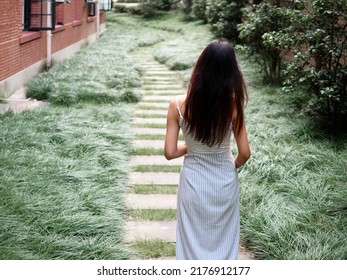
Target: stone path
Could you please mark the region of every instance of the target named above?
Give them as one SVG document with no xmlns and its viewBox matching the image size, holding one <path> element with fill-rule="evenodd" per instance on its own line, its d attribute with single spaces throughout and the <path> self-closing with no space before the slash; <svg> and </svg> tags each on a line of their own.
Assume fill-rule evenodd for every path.
<svg viewBox="0 0 347 280">
<path fill-rule="evenodd" d="M 129 179 L 129 185 L 132 186 L 132 191 L 128 193 L 126 198 L 127 204 L 130 209 L 176 209 L 176 192 L 172 194 L 162 194 L 158 193 L 146 194 L 136 193 L 136 186 L 142 186 L 163 187 L 171 186 L 172 189 L 176 191 L 179 177 L 178 171 L 183 162 L 183 158 L 176 159 L 171 161 L 166 160 L 163 155 L 166 115 L 169 102 L 176 95 L 184 94 L 183 81 L 177 73 L 168 69 L 167 67 L 154 60 L 151 48 L 141 48 L 140 50 L 131 54 L 131 55 L 141 66 L 144 72 L 142 90 L 143 98 L 138 104 L 134 115 L 133 124 L 135 135 L 135 139 L 133 143 L 133 149 L 136 151 L 142 151 L 143 155 L 139 152 L 130 158 L 130 164 L 133 170 L 130 174 Z M 175 242 L 175 235 L 176 225 L 175 221 L 137 221 L 129 220 L 126 224 L 126 242 L 131 243 L 137 240 L 149 239 L 158 239 L 173 243 Z M 239 258 L 245 260 L 253 258 L 252 254 L 240 247 Z M 169 167 L 176 167 L 177 172 L 166 172 L 160 170 Z M 140 172 L 136 170 L 144 165 L 147 169 Z M 175 256 L 169 256 L 168 259 L 175 259 Z"/>
</svg>

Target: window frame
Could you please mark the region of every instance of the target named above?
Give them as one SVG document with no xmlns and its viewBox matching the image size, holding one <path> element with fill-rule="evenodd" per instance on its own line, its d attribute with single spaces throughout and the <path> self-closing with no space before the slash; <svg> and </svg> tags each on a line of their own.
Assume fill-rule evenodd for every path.
<svg viewBox="0 0 347 280">
<path fill-rule="evenodd" d="M 22 30 L 25 31 L 30 31 L 51 30 L 55 30 L 56 20 L 56 4 L 55 0 L 23 0 L 22 5 Z M 32 4 L 37 2 L 39 6 L 40 4 L 40 13 L 33 13 L 32 10 Z M 32 23 L 33 16 L 39 16 L 39 20 L 40 24 L 39 26 L 33 26 Z M 48 3 L 46 9 L 50 4 L 50 13 L 44 13 L 43 11 L 44 7 L 44 3 Z M 46 21 L 47 21 L 45 26 L 43 23 L 43 17 L 47 17 Z"/>
</svg>

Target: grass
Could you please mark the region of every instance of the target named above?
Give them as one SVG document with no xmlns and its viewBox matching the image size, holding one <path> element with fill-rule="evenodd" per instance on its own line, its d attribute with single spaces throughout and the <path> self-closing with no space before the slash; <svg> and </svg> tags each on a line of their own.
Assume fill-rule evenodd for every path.
<svg viewBox="0 0 347 280">
<path fill-rule="evenodd" d="M 0 115 L 0 222 L 0 259 L 132 259 L 137 253 L 123 242 L 123 223 L 127 213 L 123 196 L 127 183 L 127 176 L 130 169 L 127 163 L 131 151 L 130 144 L 133 137 L 130 131 L 130 119 L 134 106 L 126 104 L 138 101 L 136 88 L 140 85 L 141 69 L 127 53 L 133 50 L 165 40 L 168 33 L 164 31 L 125 26 L 117 23 L 117 15 L 108 12 L 108 29 L 96 43 L 81 50 L 72 58 L 39 75 L 28 84 L 28 95 L 37 99 L 48 99 L 52 105 L 39 109 L 16 114 L 9 112 Z"/>
<path fill-rule="evenodd" d="M 133 248 L 145 259 L 154 258 L 164 257 L 175 256 L 175 244 L 173 243 L 169 243 L 165 241 L 158 239 L 151 239 L 149 240 L 138 240 L 133 244 Z"/>
<path fill-rule="evenodd" d="M 163 155 L 164 151 L 162 148 L 132 148 L 132 150 L 131 154 L 134 155 Z"/>
<path fill-rule="evenodd" d="M 129 219 L 137 221 L 141 220 L 154 221 L 174 221 L 176 218 L 176 209 L 132 209 L 130 210 L 129 211 Z"/>
<path fill-rule="evenodd" d="M 0 259 L 127 259 L 132 257 L 131 250 L 122 243 L 123 230 L 122 222 L 126 214 L 122 193 L 126 184 L 128 168 L 126 164 L 131 136 L 128 132 L 130 107 L 126 104 L 118 108 L 111 105 L 96 106 L 86 105 L 81 108 L 47 107 L 18 114 L 8 113 L 0 115 L 1 136 L 0 141 L 0 175 L 1 179 L 0 190 Z"/>
<path fill-rule="evenodd" d="M 139 185 L 139 184 L 133 186 L 133 191 L 137 194 L 176 194 L 177 192 L 177 185 Z"/>
<path fill-rule="evenodd" d="M 245 62 L 245 58 L 240 55 L 243 70 L 249 83 L 250 101 L 246 112 L 250 144 L 253 152 L 251 160 L 240 170 L 241 192 L 241 207 L 242 239 L 255 252 L 258 258 L 267 259 L 347 259 L 347 239 L 344 234 L 347 228 L 347 220 L 346 216 L 347 202 L 345 187 L 347 183 L 347 140 L 345 136 L 335 138 L 321 131 L 317 131 L 311 123 L 309 118 L 301 115 L 295 106 L 295 96 L 286 96 L 277 88 L 263 85 L 253 66 Z"/>
<path fill-rule="evenodd" d="M 136 165 L 138 166 L 134 166 L 133 170 L 136 172 L 180 172 L 181 166 L 179 165 Z"/>
</svg>

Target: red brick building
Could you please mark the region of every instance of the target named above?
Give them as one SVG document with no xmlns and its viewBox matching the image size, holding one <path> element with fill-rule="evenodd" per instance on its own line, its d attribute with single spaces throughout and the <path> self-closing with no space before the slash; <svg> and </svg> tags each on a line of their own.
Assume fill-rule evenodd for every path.
<svg viewBox="0 0 347 280">
<path fill-rule="evenodd" d="M 110 10 L 112 5 L 112 0 L 0 0 L 1 4 L 0 15 L 0 97 L 8 97 L 24 85 L 27 81 L 40 72 L 65 59 L 71 56 L 82 47 L 96 40 L 101 32 L 105 31 L 105 23 L 106 17 L 105 10 Z"/>
</svg>

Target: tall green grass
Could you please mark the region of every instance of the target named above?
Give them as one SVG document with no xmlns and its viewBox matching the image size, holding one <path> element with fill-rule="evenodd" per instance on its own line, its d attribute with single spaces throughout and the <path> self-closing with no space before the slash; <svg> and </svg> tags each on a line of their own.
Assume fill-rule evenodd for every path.
<svg viewBox="0 0 347 280">
<path fill-rule="evenodd" d="M 252 151 L 252 156 L 249 162 L 240 170 L 241 192 L 241 207 L 242 239 L 255 252 L 257 257 L 264 259 L 347 259 L 347 239 L 346 235 L 347 225 L 347 198 L 346 194 L 347 178 L 347 137 L 342 135 L 335 137 L 322 130 L 317 129 L 308 117 L 300 114 L 297 105 L 300 95 L 289 96 L 282 93 L 280 89 L 262 84 L 256 68 L 251 64 L 240 54 L 241 65 L 249 85 L 250 99 L 246 112 L 249 139 Z"/>
<path fill-rule="evenodd" d="M 109 13 L 108 18 L 108 29 L 97 42 L 81 50 L 72 58 L 39 75 L 28 84 L 28 95 L 38 99 L 48 99 L 52 104 L 61 106 L 48 106 L 34 110 L 16 114 L 9 112 L 0 115 L 0 259 L 132 259 L 136 254 L 133 249 L 124 244 L 124 220 L 126 216 L 126 206 L 123 198 L 129 170 L 128 159 L 131 149 L 130 144 L 133 138 L 129 125 L 133 110 L 132 105 L 126 104 L 137 100 L 136 87 L 140 86 L 141 68 L 130 57 L 127 53 L 142 46 L 158 43 L 166 38 L 167 32 L 143 27 L 122 25 L 116 22 L 114 13 Z"/>
<path fill-rule="evenodd" d="M 0 115 L 0 125 L 1 129 L 0 146 L 0 259 L 131 259 L 131 251 L 123 245 L 123 221 L 125 217 L 125 208 L 123 195 L 128 169 L 127 164 L 129 147 L 132 136 L 129 132 L 129 106 L 116 107 L 112 105 L 97 106 L 87 105 L 77 108 L 46 107 L 38 110 L 14 114 L 10 112 Z"/>
</svg>

